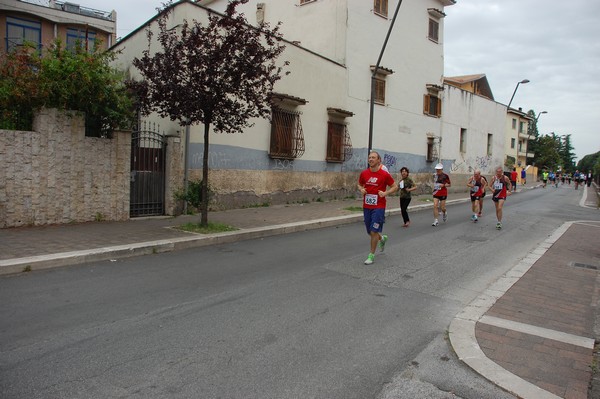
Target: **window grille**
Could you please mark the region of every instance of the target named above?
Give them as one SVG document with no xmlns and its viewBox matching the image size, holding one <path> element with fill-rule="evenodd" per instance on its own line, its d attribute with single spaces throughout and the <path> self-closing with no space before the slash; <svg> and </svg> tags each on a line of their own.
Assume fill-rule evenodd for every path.
<svg viewBox="0 0 600 399">
<path fill-rule="evenodd" d="M 346 125 L 329 121 L 328 124 L 328 130 L 327 151 L 326 160 L 330 162 L 343 162 L 349 160 L 352 156 L 352 143 Z"/>
<path fill-rule="evenodd" d="M 305 145 L 300 117 L 301 112 L 286 110 L 276 107 L 272 109 L 271 135 L 270 142 L 270 149 L 269 156 L 273 158 L 292 159 L 301 157 L 304 153 L 305 149 Z"/>
<path fill-rule="evenodd" d="M 439 22 L 432 19 L 429 19 L 429 27 L 428 38 L 433 41 L 437 43 L 439 39 Z"/>
</svg>

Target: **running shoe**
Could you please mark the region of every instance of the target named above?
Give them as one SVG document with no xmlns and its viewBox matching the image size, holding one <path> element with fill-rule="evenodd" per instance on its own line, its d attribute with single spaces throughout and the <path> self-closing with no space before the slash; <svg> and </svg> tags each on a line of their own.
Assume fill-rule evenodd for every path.
<svg viewBox="0 0 600 399">
<path fill-rule="evenodd" d="M 447 212 L 443 212 L 443 222 L 446 222 L 447 220 Z"/>
<path fill-rule="evenodd" d="M 496 225 L 496 229 L 500 230 L 502 227 L 502 223 L 498 222 Z"/>
<path fill-rule="evenodd" d="M 432 223 L 432 226 L 438 226 L 439 223 L 437 219 Z"/>
<path fill-rule="evenodd" d="M 381 252 L 383 252 L 385 249 L 385 245 L 388 239 L 388 236 L 386 235 L 382 235 L 382 238 L 379 240 L 378 245 Z"/>
<path fill-rule="evenodd" d="M 482 215 L 482 213 L 480 212 L 476 215 L 479 217 L 483 216 Z"/>
<path fill-rule="evenodd" d="M 368 265 L 373 264 L 374 260 L 374 254 L 370 253 L 367 258 L 364 262 L 365 265 Z"/>
<path fill-rule="evenodd" d="M 472 215 L 471 217 L 471 221 L 475 221 L 476 215 Z"/>
<path fill-rule="evenodd" d="M 473 215 L 473 221 L 475 224 L 478 220 L 478 217 L 475 215 Z"/>
</svg>

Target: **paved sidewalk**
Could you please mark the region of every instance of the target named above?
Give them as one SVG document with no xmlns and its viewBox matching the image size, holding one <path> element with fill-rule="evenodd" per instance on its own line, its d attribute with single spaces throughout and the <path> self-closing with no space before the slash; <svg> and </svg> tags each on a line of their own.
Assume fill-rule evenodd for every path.
<svg viewBox="0 0 600 399">
<path fill-rule="evenodd" d="M 451 324 L 449 331 L 451 343 L 459 358 L 481 375 L 519 397 L 535 399 L 546 398 L 587 398 L 587 388 L 590 381 L 594 339 L 594 323 L 600 298 L 599 274 L 600 264 L 600 222 L 577 222 L 565 224 L 546 241 L 458 315 Z M 241 230 L 211 235 L 185 233 L 172 228 L 190 221 L 198 221 L 200 216 L 182 216 L 174 218 L 150 218 L 119 222 L 103 222 L 53 226 L 0 229 L 0 274 L 18 273 L 27 268 L 31 270 L 174 250 L 196 246 L 210 245 L 362 221 L 362 212 L 349 209 L 362 207 L 359 199 L 243 209 L 209 213 L 209 221 L 229 224 Z M 410 211 L 431 208 L 430 195 L 413 198 Z M 597 196 L 592 186 L 581 199 L 580 206 L 597 207 Z M 449 195 L 449 203 L 468 201 L 468 192 Z M 400 210 L 392 206 L 398 203 L 393 200 L 389 215 L 399 214 Z"/>
</svg>

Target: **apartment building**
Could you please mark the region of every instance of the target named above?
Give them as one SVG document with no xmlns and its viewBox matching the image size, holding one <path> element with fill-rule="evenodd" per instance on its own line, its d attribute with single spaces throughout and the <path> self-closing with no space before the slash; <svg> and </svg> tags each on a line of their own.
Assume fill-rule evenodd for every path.
<svg viewBox="0 0 600 399">
<path fill-rule="evenodd" d="M 86 48 L 91 49 L 98 42 L 102 48 L 107 49 L 115 43 L 117 18 L 115 11 L 103 11 L 80 6 L 76 3 L 52 0 L 0 0 L 0 36 L 3 40 L 0 46 L 0 52 L 7 52 L 26 43 L 41 49 L 51 43 L 56 39 L 60 39 L 67 48 L 71 48 L 78 43 Z"/>
</svg>

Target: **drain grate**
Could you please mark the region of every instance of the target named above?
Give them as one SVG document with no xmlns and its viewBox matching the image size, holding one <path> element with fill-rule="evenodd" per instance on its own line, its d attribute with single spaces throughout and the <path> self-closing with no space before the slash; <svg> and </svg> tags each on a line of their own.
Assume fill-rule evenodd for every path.
<svg viewBox="0 0 600 399">
<path fill-rule="evenodd" d="M 599 268 L 598 266 L 587 264 L 575 262 L 569 262 L 569 266 L 574 267 L 583 268 L 587 269 L 598 270 Z"/>
</svg>

